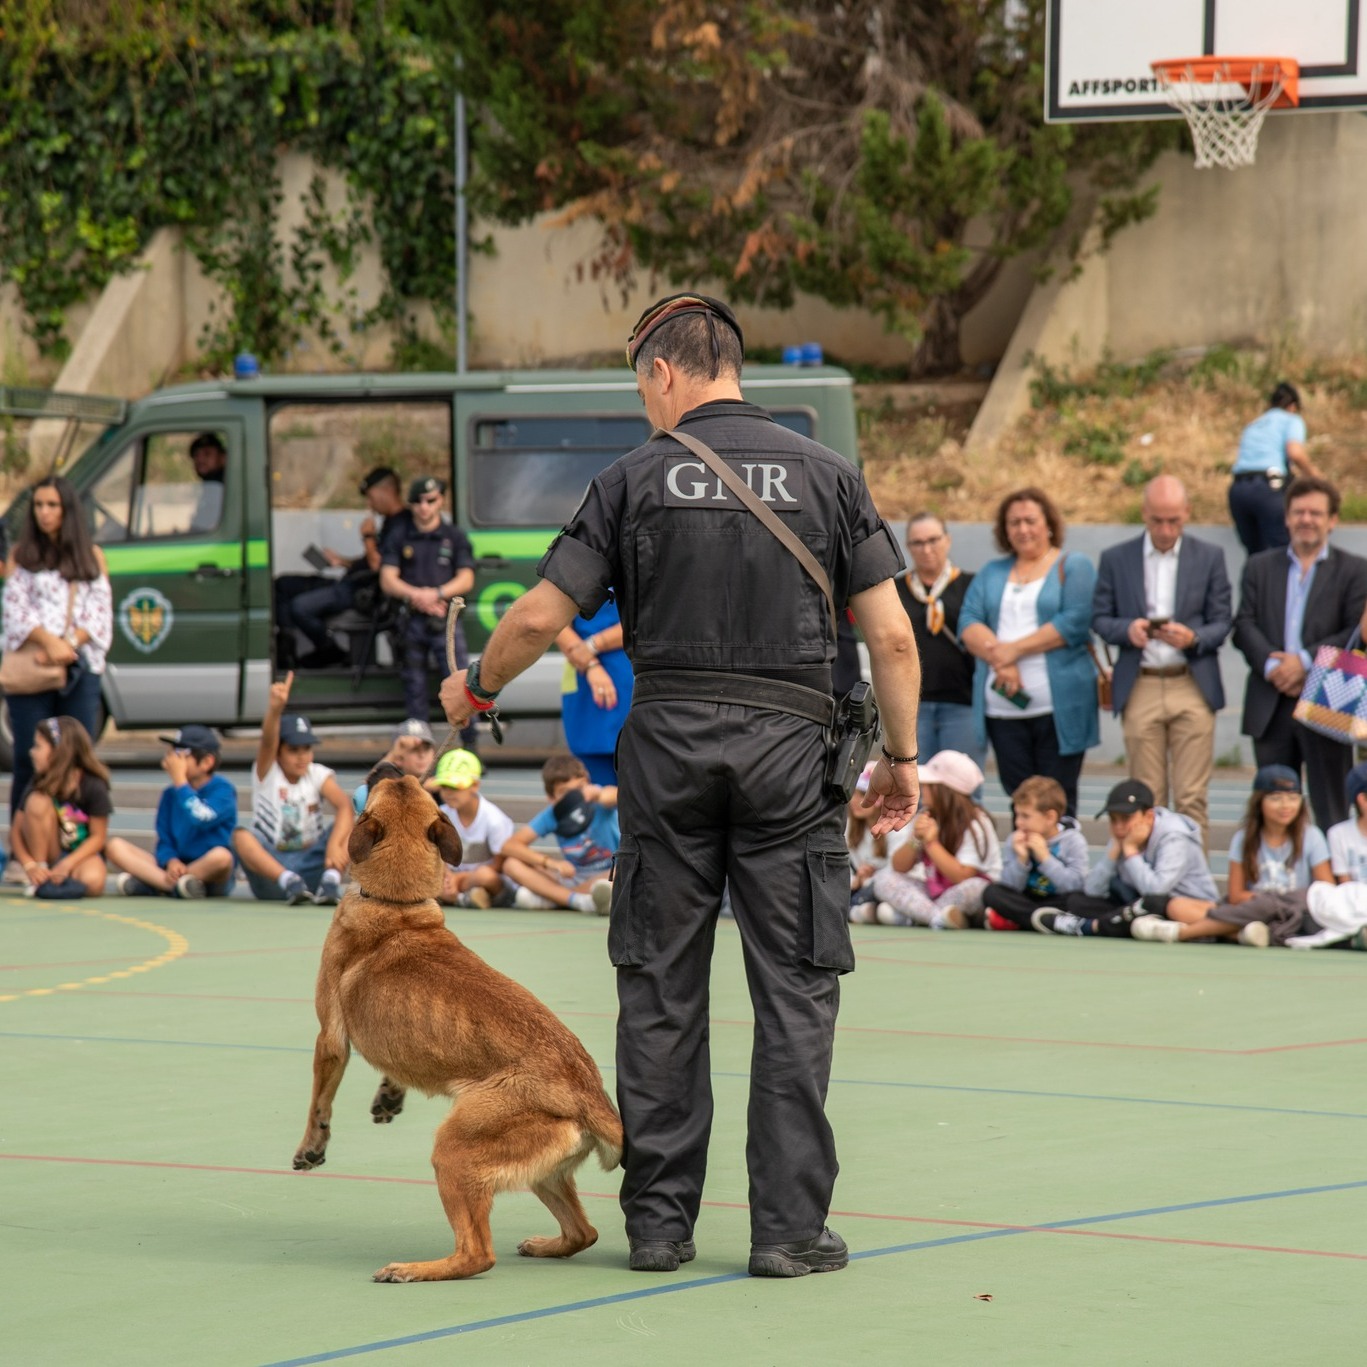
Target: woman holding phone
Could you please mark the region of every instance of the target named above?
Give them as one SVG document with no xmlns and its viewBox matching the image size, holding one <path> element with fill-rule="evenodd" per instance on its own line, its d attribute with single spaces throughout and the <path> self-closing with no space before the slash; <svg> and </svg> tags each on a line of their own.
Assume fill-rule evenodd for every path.
<svg viewBox="0 0 1367 1367">
<path fill-rule="evenodd" d="M 1009 493 L 998 506 L 993 537 L 1005 555 L 988 563 L 973 579 L 960 614 L 960 639 L 976 659 L 973 704 L 979 743 L 990 742 L 996 756 L 999 780 L 1008 796 L 1027 778 L 1038 775 L 1054 778 L 1065 790 L 1068 815 L 1076 815 L 1078 779 L 1086 750 L 1099 742 L 1095 669 L 1086 648 L 1096 574 L 1091 561 L 1081 554 L 1063 552 L 1064 522 L 1052 500 L 1040 488 L 1028 487 Z"/>
</svg>

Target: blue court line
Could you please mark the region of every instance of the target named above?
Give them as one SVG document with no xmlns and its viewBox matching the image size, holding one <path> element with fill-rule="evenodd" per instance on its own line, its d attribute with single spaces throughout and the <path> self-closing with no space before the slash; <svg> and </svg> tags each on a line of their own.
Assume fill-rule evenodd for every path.
<svg viewBox="0 0 1367 1367">
<path fill-rule="evenodd" d="M 1046 1099 L 1060 1099 L 1122 1104 L 1129 1104 L 1322 1118 L 1367 1120 L 1367 1114 L 1325 1110 L 1116 1095 L 879 1080 L 831 1078 L 830 1086 L 868 1087 Z M 87 1043 L 113 1043 L 227 1050 L 282 1052 L 313 1055 L 313 1047 L 220 1042 L 28 1032 L 0 1031 L 0 1037 Z M 710 1077 L 749 1080 L 749 1072 L 713 1071 Z M 616 1071 L 613 1065 L 599 1064 L 600 1070 L 607 1073 Z"/>
<path fill-rule="evenodd" d="M 519 1323 L 749 1279 L 747 1274 L 737 1272 L 673 1283 L 475 1321 L 463 1324 L 271 1363 L 266 1367 L 302 1367 Z M 850 1260 L 868 1259 L 980 1241 L 1176 1213 L 1295 1197 L 1347 1191 L 1367 1187 L 1367 1180 L 1349 1182 L 1197 1201 L 1037 1224 L 1024 1227 L 976 1231 L 853 1253 Z"/>
</svg>

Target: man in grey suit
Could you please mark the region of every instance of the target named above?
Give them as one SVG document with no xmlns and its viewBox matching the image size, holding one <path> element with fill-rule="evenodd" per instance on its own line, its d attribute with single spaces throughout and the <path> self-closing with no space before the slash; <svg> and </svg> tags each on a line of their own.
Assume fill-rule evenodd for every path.
<svg viewBox="0 0 1367 1367">
<path fill-rule="evenodd" d="M 1329 545 L 1329 538 L 1336 525 L 1341 496 L 1333 485 L 1318 477 L 1300 477 L 1287 486 L 1285 504 L 1291 545 L 1250 555 L 1244 569 L 1233 640 L 1249 664 L 1242 728 L 1252 738 L 1257 765 L 1282 764 L 1305 774 L 1314 819 L 1323 831 L 1349 815 L 1343 783 L 1352 764 L 1353 747 L 1314 733 L 1294 720 L 1293 711 L 1317 648 L 1327 644 L 1343 647 L 1361 622 L 1367 599 L 1367 560 Z"/>
<path fill-rule="evenodd" d="M 1145 487 L 1142 512 L 1145 534 L 1102 552 L 1094 595 L 1092 626 L 1098 636 L 1119 649 L 1113 677 L 1113 709 L 1121 717 L 1130 775 L 1151 789 L 1159 803 L 1197 822 L 1205 843 L 1208 827 L 1207 797 L 1214 756 L 1215 714 L 1225 704 L 1217 653 L 1232 627 L 1231 592 L 1222 549 L 1183 532 L 1191 513 L 1186 490 L 1176 477 L 1158 476 Z"/>
</svg>

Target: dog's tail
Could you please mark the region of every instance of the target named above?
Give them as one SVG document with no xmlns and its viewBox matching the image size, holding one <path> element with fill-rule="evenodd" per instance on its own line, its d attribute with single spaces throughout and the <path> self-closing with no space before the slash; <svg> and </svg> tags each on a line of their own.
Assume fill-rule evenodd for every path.
<svg viewBox="0 0 1367 1367">
<path fill-rule="evenodd" d="M 583 1123 L 593 1142 L 593 1148 L 604 1170 L 611 1171 L 620 1165 L 623 1148 L 623 1129 L 620 1116 L 605 1092 L 600 1089 L 592 1104 L 585 1112 Z"/>
</svg>

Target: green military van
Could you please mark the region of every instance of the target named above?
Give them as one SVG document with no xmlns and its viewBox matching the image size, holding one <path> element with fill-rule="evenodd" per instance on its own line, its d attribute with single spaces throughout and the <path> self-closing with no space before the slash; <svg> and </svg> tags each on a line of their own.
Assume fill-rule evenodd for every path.
<svg viewBox="0 0 1367 1367">
<path fill-rule="evenodd" d="M 114 639 L 104 680 L 104 708 L 123 727 L 162 727 L 197 721 L 223 727 L 259 723 L 279 657 L 274 585 L 281 575 L 315 573 L 303 554 L 319 546 L 358 556 L 364 507 L 358 481 L 373 466 L 392 466 L 404 481 L 430 473 L 448 481 L 447 513 L 471 535 L 477 578 L 462 622 L 471 651 L 478 653 L 506 606 L 534 581 L 535 566 L 595 473 L 647 438 L 649 428 L 630 374 L 610 371 L 520 371 L 455 374 L 281 375 L 177 385 L 136 401 L 0 390 L 0 410 L 35 418 L 50 438 L 43 450 L 32 440 L 31 475 L 54 467 L 77 485 L 108 563 L 114 600 Z M 329 624 L 352 663 L 297 671 L 292 703 L 317 721 L 387 725 L 402 719 L 403 706 L 384 612 L 366 611 Z M 851 377 L 834 367 L 750 366 L 743 377 L 746 396 L 769 409 L 777 420 L 856 460 L 856 426 Z M 502 706 L 507 717 L 558 716 L 562 661 L 551 655 L 505 690 Z M 212 432 L 228 454 L 221 485 L 200 483 L 190 459 L 191 443 Z M 12 506 L 6 523 L 13 539 L 27 496 Z"/>
</svg>

